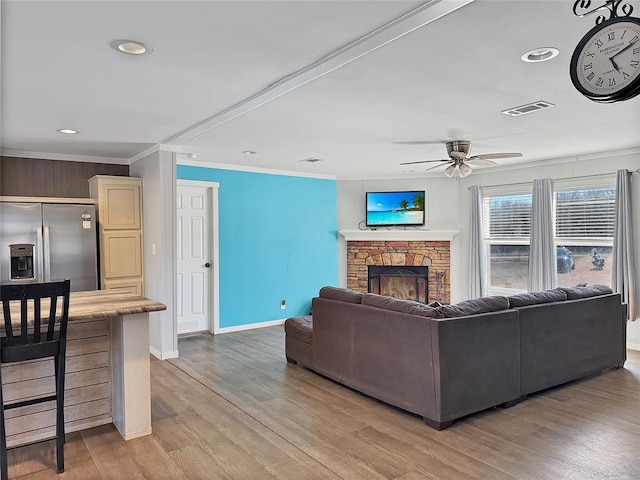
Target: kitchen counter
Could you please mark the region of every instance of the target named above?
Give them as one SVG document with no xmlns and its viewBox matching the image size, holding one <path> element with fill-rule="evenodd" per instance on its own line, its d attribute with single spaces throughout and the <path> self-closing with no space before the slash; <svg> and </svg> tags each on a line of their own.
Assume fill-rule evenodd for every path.
<svg viewBox="0 0 640 480">
<path fill-rule="evenodd" d="M 71 292 L 70 298 L 69 321 L 82 320 L 87 320 L 95 318 L 113 317 L 150 312 L 166 310 L 166 306 L 162 303 L 151 300 L 144 297 L 135 296 L 128 293 L 121 293 L 116 290 L 98 290 L 100 291 L 78 292 Z"/>
<path fill-rule="evenodd" d="M 71 292 L 67 345 L 67 365 L 65 383 L 65 431 L 70 432 L 112 422 L 125 440 L 151 434 L 150 361 L 149 356 L 149 313 L 167 309 L 164 304 L 146 298 L 111 290 Z M 2 365 L 2 377 L 5 388 L 5 401 L 16 401 L 53 392 L 53 363 L 50 359 Z M 49 438 L 53 434 L 55 422 L 54 402 L 43 404 L 47 410 L 30 406 L 7 411 L 6 420 L 8 446 L 12 446 Z"/>
</svg>

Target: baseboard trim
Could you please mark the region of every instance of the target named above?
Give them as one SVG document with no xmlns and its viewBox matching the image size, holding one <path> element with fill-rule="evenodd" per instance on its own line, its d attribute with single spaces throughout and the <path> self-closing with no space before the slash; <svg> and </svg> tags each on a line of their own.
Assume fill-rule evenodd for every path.
<svg viewBox="0 0 640 480">
<path fill-rule="evenodd" d="M 275 326 L 284 324 L 285 319 L 280 319 L 276 320 L 262 322 L 242 325 L 221 328 L 215 333 L 219 334 L 236 332 L 254 329 Z"/>
<path fill-rule="evenodd" d="M 153 347 L 150 346 L 150 353 L 155 357 L 160 360 L 172 359 L 173 358 L 178 358 L 178 351 L 174 351 L 162 353 Z"/>
<path fill-rule="evenodd" d="M 640 351 L 640 344 L 633 343 L 627 342 L 626 346 L 627 348 L 628 349 Z"/>
</svg>

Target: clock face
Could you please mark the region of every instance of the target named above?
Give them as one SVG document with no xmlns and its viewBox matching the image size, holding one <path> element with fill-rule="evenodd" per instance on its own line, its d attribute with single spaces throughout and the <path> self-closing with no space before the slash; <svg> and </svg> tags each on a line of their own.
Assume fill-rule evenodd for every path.
<svg viewBox="0 0 640 480">
<path fill-rule="evenodd" d="M 579 43 L 575 50 L 571 60 L 570 73 L 573 84 L 583 95 L 595 101 L 606 102 L 611 102 L 628 99 L 640 93 L 640 19 L 632 17 L 619 17 L 604 22 L 590 30 Z"/>
</svg>

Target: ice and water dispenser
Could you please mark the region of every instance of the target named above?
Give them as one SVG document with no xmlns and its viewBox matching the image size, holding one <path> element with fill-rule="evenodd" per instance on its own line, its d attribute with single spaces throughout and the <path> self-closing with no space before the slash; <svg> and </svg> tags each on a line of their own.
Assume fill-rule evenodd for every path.
<svg viewBox="0 0 640 480">
<path fill-rule="evenodd" d="M 11 280 L 35 279 L 34 262 L 34 244 L 9 244 L 10 250 Z"/>
</svg>

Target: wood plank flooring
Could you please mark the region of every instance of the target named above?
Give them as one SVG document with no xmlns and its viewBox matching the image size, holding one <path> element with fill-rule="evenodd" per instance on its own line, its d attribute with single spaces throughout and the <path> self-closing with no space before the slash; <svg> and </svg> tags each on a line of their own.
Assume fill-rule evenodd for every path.
<svg viewBox="0 0 640 480">
<path fill-rule="evenodd" d="M 52 441 L 9 450 L 9 477 L 25 479 L 248 479 L 362 479 L 409 480 L 432 479 L 640 479 L 640 352 L 629 351 L 625 369 L 614 370 L 530 396 L 528 400 L 508 409 L 494 409 L 464 418 L 440 433 L 424 425 L 420 418 L 385 405 L 298 366 L 287 364 L 284 357 L 284 335 L 282 326 L 215 336 L 203 335 L 182 338 L 179 342 L 180 359 L 151 362 L 153 435 L 125 442 L 111 424 L 67 435 L 65 472 L 59 476 L 55 474 L 54 449 Z"/>
</svg>

